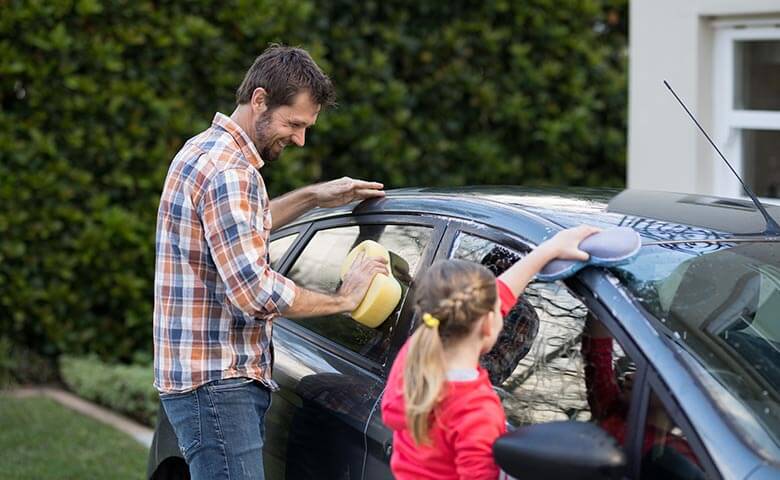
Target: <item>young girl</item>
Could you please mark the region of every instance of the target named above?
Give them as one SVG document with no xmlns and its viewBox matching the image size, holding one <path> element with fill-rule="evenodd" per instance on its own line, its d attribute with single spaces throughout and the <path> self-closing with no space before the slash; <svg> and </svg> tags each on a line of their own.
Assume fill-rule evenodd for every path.
<svg viewBox="0 0 780 480">
<path fill-rule="evenodd" d="M 458 260 L 438 261 L 427 272 L 418 287 L 416 304 L 423 321 L 400 351 L 392 367 L 381 407 L 383 420 L 393 431 L 393 450 L 390 467 L 397 479 L 496 479 L 500 473 L 492 457 L 492 444 L 506 429 L 506 420 L 500 401 L 489 381 L 487 371 L 478 365 L 480 356 L 492 348 L 503 325 L 503 317 L 514 305 L 518 296 L 534 276 L 551 260 L 556 258 L 587 260 L 588 254 L 576 248 L 581 241 L 598 230 L 592 227 L 583 226 L 561 232 L 531 252 L 496 279 L 491 272 L 479 264 Z"/>
</svg>

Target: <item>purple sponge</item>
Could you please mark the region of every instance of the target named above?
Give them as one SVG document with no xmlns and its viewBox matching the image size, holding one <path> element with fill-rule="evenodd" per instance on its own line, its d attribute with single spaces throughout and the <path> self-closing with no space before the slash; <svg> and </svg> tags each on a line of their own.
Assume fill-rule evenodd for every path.
<svg viewBox="0 0 780 480">
<path fill-rule="evenodd" d="M 641 239 L 638 233 L 627 227 L 618 227 L 599 232 L 588 237 L 580 243 L 579 248 L 589 254 L 590 258 L 585 262 L 573 260 L 561 260 L 557 259 L 549 262 L 536 277 L 540 281 L 550 282 L 565 278 L 572 275 L 584 267 L 590 265 L 607 267 L 621 265 L 629 262 L 638 252 L 641 247 Z"/>
</svg>

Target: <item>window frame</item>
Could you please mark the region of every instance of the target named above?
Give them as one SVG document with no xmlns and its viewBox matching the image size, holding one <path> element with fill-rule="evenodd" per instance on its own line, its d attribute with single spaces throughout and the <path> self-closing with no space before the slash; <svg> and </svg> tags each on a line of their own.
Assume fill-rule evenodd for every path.
<svg viewBox="0 0 780 480">
<path fill-rule="evenodd" d="M 336 217 L 324 219 L 300 226 L 305 230 L 288 251 L 278 270 L 281 274 L 286 276 L 305 248 L 319 231 L 337 228 L 364 225 L 403 225 L 427 227 L 431 228 L 431 241 L 423 252 L 416 270 L 411 275 L 414 280 L 432 263 L 433 255 L 438 249 L 445 227 L 445 221 L 434 217 L 409 214 L 381 214 Z M 413 281 L 401 307 L 398 322 L 391 335 L 389 346 L 381 362 L 364 356 L 339 343 L 282 316 L 275 319 L 275 326 L 280 327 L 315 346 L 347 361 L 382 378 L 386 378 L 395 355 L 407 337 L 408 325 L 412 320 L 412 302 L 408 301 L 413 298 L 415 285 Z M 283 229 L 278 232 L 281 238 Z M 290 234 L 285 229 L 284 234 Z"/>
<path fill-rule="evenodd" d="M 697 433 L 688 420 L 683 410 L 677 402 L 674 395 L 669 389 L 654 369 L 648 368 L 647 379 L 643 388 L 643 407 L 638 416 L 639 425 L 640 429 L 635 437 L 636 459 L 633 471 L 633 478 L 640 479 L 641 461 L 641 452 L 646 426 L 646 419 L 648 411 L 650 394 L 654 393 L 662 404 L 667 414 L 677 427 L 682 430 L 695 455 L 700 462 L 708 479 L 721 479 L 722 477 L 716 468 Z"/>
<path fill-rule="evenodd" d="M 446 230 L 440 243 L 433 261 L 450 259 L 453 252 L 455 241 L 460 233 L 466 234 L 502 245 L 525 254 L 535 247 L 531 242 L 516 235 L 509 234 L 503 231 L 487 225 L 455 219 L 449 219 L 446 223 Z"/>
<path fill-rule="evenodd" d="M 276 240 L 292 235 L 298 235 L 297 237 L 284 253 L 276 270 L 278 273 L 285 274 L 289 266 L 289 260 L 293 253 L 297 252 L 302 241 L 306 238 L 312 224 L 301 224 L 289 227 L 283 227 L 272 232 L 269 238 L 269 245 Z"/>
<path fill-rule="evenodd" d="M 268 246 L 269 252 L 271 247 L 274 242 L 290 237 L 295 237 L 292 242 L 282 254 L 279 259 L 278 268 L 274 269 L 272 265 L 269 264 L 274 271 L 280 271 L 281 267 L 284 266 L 286 260 L 289 255 L 289 253 L 293 251 L 296 245 L 300 240 L 301 236 L 305 233 L 305 229 L 296 230 L 292 228 L 291 230 L 282 232 L 280 231 L 278 235 L 272 235 L 269 239 Z M 269 259 L 270 257 L 270 252 L 269 253 Z"/>
<path fill-rule="evenodd" d="M 760 110 L 738 109 L 734 107 L 735 48 L 737 42 L 747 40 L 780 40 L 780 18 L 772 19 L 713 22 L 714 35 L 712 65 L 713 71 L 712 101 L 714 126 L 713 139 L 737 172 L 744 177 L 745 167 L 742 149 L 743 130 L 759 130 L 780 131 L 780 110 Z M 713 148 L 710 156 L 713 167 L 713 187 L 715 192 L 724 196 L 743 198 L 748 198 L 739 181 L 728 169 Z M 780 198 L 760 197 L 770 203 L 780 203 Z"/>
<path fill-rule="evenodd" d="M 644 431 L 644 425 L 649 397 L 649 391 L 648 380 L 650 367 L 645 355 L 607 306 L 580 280 L 575 277 L 564 282 L 570 289 L 604 326 L 636 365 L 635 379 L 627 418 L 626 435 L 627 439 L 623 449 L 627 457 L 627 473 L 631 473 L 630 478 L 637 479 L 641 465 L 641 453 Z"/>
<path fill-rule="evenodd" d="M 596 298 L 593 291 L 589 289 L 584 281 L 576 276 L 565 283 L 572 285 L 572 291 L 576 291 L 584 297 L 583 302 L 598 315 L 599 319 L 618 341 L 629 356 L 636 359 L 637 369 L 634 391 L 632 393 L 630 418 L 627 432 L 631 434 L 631 441 L 625 452 L 628 457 L 628 478 L 638 479 L 641 468 L 641 451 L 643 446 L 645 426 L 651 390 L 657 395 L 670 417 L 685 434 L 688 441 L 705 470 L 708 479 L 716 479 L 722 478 L 711 457 L 698 434 L 686 416 L 684 408 L 679 405 L 673 392 L 669 390 L 652 363 L 616 317 L 612 310 L 601 302 L 607 295 L 600 295 Z M 653 325 L 657 329 L 660 325 L 664 329 L 663 323 L 632 298 L 631 305 L 637 315 Z M 642 368 L 638 367 L 640 357 L 642 361 Z M 659 335 L 664 336 L 663 331 L 658 331 Z M 686 368 L 680 363 L 679 368 Z"/>
</svg>

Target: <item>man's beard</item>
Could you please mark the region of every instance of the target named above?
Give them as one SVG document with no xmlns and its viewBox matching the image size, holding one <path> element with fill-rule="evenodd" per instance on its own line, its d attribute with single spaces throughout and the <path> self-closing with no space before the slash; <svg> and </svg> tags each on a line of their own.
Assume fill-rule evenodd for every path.
<svg viewBox="0 0 780 480">
<path fill-rule="evenodd" d="M 275 142 L 271 137 L 271 131 L 270 133 L 272 118 L 272 110 L 265 110 L 257 119 L 254 124 L 254 136 L 253 141 L 263 161 L 269 163 L 275 161 L 278 157 L 282 150 L 275 152 L 271 149 Z"/>
</svg>

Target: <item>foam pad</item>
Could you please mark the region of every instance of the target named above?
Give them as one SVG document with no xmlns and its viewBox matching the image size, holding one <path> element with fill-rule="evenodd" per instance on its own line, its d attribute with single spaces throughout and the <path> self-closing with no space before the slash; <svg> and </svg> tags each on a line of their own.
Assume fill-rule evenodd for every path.
<svg viewBox="0 0 780 480">
<path fill-rule="evenodd" d="M 621 265 L 627 263 L 638 253 L 641 246 L 641 239 L 638 233 L 627 227 L 618 227 L 599 232 L 584 239 L 579 245 L 580 249 L 590 254 L 589 261 L 561 260 L 557 259 L 550 262 L 543 268 L 536 278 L 541 281 L 550 282 L 565 278 L 572 275 L 587 265 L 608 267 Z"/>
<path fill-rule="evenodd" d="M 391 274 L 376 274 L 372 280 L 367 292 L 359 306 L 351 314 L 352 318 L 358 322 L 371 328 L 375 328 L 385 321 L 395 308 L 400 300 L 401 294 L 401 285 Z M 391 271 L 390 254 L 385 248 L 376 242 L 367 240 L 354 247 L 344 261 L 341 269 L 340 276 L 343 280 L 359 252 L 365 252 L 366 256 L 384 258 L 388 263 L 388 270 Z"/>
</svg>

